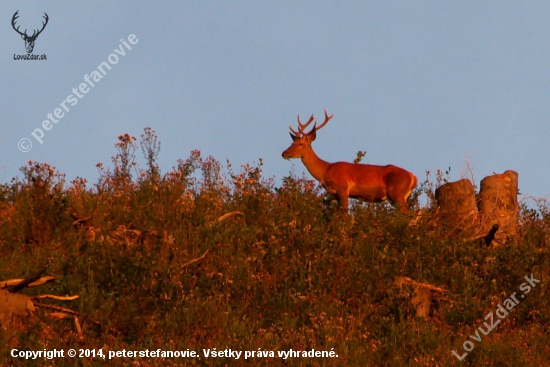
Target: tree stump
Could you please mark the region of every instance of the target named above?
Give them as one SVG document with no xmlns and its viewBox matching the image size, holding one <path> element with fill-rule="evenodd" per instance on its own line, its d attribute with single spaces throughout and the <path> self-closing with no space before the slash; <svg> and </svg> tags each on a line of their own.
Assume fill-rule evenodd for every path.
<svg viewBox="0 0 550 367">
<path fill-rule="evenodd" d="M 501 174 L 497 174 L 484 178 L 480 184 L 480 190 L 478 203 L 481 220 L 481 234 L 489 233 L 494 226 L 498 225 L 494 238 L 497 243 L 505 244 L 506 237 L 516 235 L 518 216 L 518 202 L 517 198 L 518 192 L 518 174 L 514 171 L 508 170 Z"/>
<path fill-rule="evenodd" d="M 411 297 L 411 304 L 416 310 L 416 316 L 421 317 L 428 318 L 430 315 L 432 303 L 435 300 L 442 301 L 447 299 L 443 297 L 447 292 L 445 289 L 425 283 L 420 283 L 404 276 L 398 276 L 395 281 L 396 284 L 400 291 L 400 295 L 406 297 Z M 406 285 L 410 285 L 412 288 L 412 293 L 406 290 Z M 437 295 L 439 297 L 433 297 Z"/>
<path fill-rule="evenodd" d="M 463 179 L 458 181 L 445 184 L 436 189 L 435 194 L 437 202 L 441 210 L 442 218 L 453 223 L 463 223 L 463 228 L 473 227 L 477 222 L 477 215 L 478 211 L 475 198 L 475 189 L 471 182 L 467 179 Z"/>
</svg>

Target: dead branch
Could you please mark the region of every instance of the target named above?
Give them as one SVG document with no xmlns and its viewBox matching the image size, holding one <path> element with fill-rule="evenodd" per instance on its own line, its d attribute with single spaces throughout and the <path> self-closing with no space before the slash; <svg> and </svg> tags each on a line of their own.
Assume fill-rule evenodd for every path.
<svg viewBox="0 0 550 367">
<path fill-rule="evenodd" d="M 47 265 L 45 268 L 30 276 L 26 278 L 22 281 L 12 286 L 8 286 L 7 289 L 10 293 L 16 293 L 23 289 L 40 278 L 43 273 L 47 270 Z"/>
<path fill-rule="evenodd" d="M 445 297 L 438 293 L 435 293 L 433 298 L 436 302 L 440 302 L 445 301 L 445 302 L 454 303 L 454 300 L 451 299 L 447 297 Z"/>
<path fill-rule="evenodd" d="M 73 315 L 63 312 L 54 312 L 47 315 L 48 317 L 60 320 L 61 319 L 69 318 L 73 317 Z"/>
<path fill-rule="evenodd" d="M 491 228 L 487 234 L 483 234 L 478 236 L 472 239 L 475 240 L 484 239 L 485 243 L 486 247 L 487 246 L 491 245 L 492 241 L 495 239 L 495 235 L 499 228 L 500 227 L 499 224 L 494 224 Z"/>
<path fill-rule="evenodd" d="M 75 226 L 81 223 L 85 223 L 91 221 L 93 218 L 93 216 L 89 216 L 82 218 L 75 212 L 70 213 L 70 214 L 74 221 L 72 224 Z"/>
<path fill-rule="evenodd" d="M 79 316 L 81 315 L 77 312 L 70 309 L 58 306 L 51 305 L 35 302 L 33 302 L 34 306 L 38 307 L 56 310 L 65 313 L 73 315 Z"/>
<path fill-rule="evenodd" d="M 499 224 L 494 224 L 490 230 L 485 238 L 485 245 L 489 246 L 494 239 L 495 239 L 495 235 L 499 228 Z"/>
<path fill-rule="evenodd" d="M 237 211 L 234 211 L 223 215 L 218 218 L 218 222 L 221 222 L 231 217 L 238 215 L 245 215 L 241 212 Z"/>
<path fill-rule="evenodd" d="M 57 306 L 51 305 L 35 302 L 33 302 L 34 306 L 41 308 L 51 309 L 79 317 L 82 317 L 82 315 L 77 312 L 70 309 Z M 102 326 L 100 322 L 88 316 L 83 316 L 87 319 L 95 325 L 101 328 L 102 328 Z M 112 328 L 108 329 L 108 330 L 116 334 L 120 334 L 121 332 L 119 330 Z M 61 318 L 62 317 L 56 316 L 53 317 Z"/>
<path fill-rule="evenodd" d="M 398 277 L 398 280 L 411 284 L 415 286 L 421 287 L 435 292 L 443 294 L 447 293 L 447 290 L 446 290 L 442 288 L 431 285 L 426 283 L 422 283 L 415 281 L 410 278 L 406 277 Z"/>
<path fill-rule="evenodd" d="M 47 276 L 39 279 L 27 285 L 29 287 L 34 287 L 42 285 L 52 281 L 56 279 L 56 277 L 54 276 Z M 11 280 L 0 281 L 0 289 L 7 288 L 11 286 L 15 285 L 23 281 L 25 279 L 9 279 Z"/>
<path fill-rule="evenodd" d="M 42 295 L 38 295 L 30 297 L 32 299 L 41 299 L 48 298 L 57 300 L 68 301 L 73 300 L 79 298 L 79 296 L 78 295 L 72 296 L 59 296 L 48 294 L 44 294 Z"/>
<path fill-rule="evenodd" d="M 84 337 L 82 329 L 80 325 L 80 323 L 78 317 L 75 316 L 74 319 L 75 324 L 77 331 L 80 340 L 84 340 Z"/>
</svg>

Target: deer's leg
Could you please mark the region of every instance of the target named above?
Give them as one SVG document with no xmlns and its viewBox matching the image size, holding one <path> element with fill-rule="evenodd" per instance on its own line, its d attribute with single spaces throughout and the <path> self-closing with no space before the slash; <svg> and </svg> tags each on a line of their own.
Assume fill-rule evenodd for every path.
<svg viewBox="0 0 550 367">
<path fill-rule="evenodd" d="M 394 207 L 403 213 L 406 213 L 408 210 L 406 202 L 406 199 L 402 196 L 392 196 L 388 195 L 388 199 Z"/>
<path fill-rule="evenodd" d="M 349 190 L 347 185 L 338 185 L 338 182 L 334 182 L 330 177 L 325 177 L 323 185 L 327 192 L 335 197 L 338 202 L 340 209 L 347 211 L 348 207 L 349 197 Z"/>
<path fill-rule="evenodd" d="M 347 211 L 348 209 L 349 201 L 347 196 L 340 198 L 339 205 L 341 209 L 342 210 Z"/>
<path fill-rule="evenodd" d="M 408 211 L 407 204 L 407 199 L 410 194 L 410 178 L 407 172 L 406 174 L 394 174 L 390 176 L 391 182 L 387 186 L 387 195 L 393 205 L 397 207 L 401 212 L 405 213 Z"/>
<path fill-rule="evenodd" d="M 406 202 L 406 201 L 404 198 L 397 203 L 397 205 L 402 213 L 404 213 L 408 212 L 408 208 Z"/>
<path fill-rule="evenodd" d="M 337 198 L 339 205 L 340 209 L 346 211 L 347 213 L 349 202 L 349 195 L 348 190 L 341 190 L 337 192 Z"/>
</svg>

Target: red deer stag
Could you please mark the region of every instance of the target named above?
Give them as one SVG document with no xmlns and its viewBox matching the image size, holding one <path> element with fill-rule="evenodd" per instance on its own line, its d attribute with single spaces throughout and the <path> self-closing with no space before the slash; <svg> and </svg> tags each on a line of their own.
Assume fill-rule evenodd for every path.
<svg viewBox="0 0 550 367">
<path fill-rule="evenodd" d="M 315 123 L 312 130 L 308 132 L 303 131 L 314 121 L 313 114 L 307 123 L 302 124 L 298 115 L 298 132 L 290 126 L 290 134 L 293 141 L 292 145 L 282 153 L 284 159 L 300 158 L 312 176 L 320 182 L 325 189 L 339 201 L 340 207 L 347 210 L 349 197 L 375 202 L 380 202 L 387 199 L 399 208 L 403 212 L 407 211 L 406 201 L 417 184 L 417 178 L 411 173 L 399 167 L 392 165 L 383 166 L 342 162 L 330 163 L 320 159 L 312 149 L 311 144 L 316 139 L 316 132 L 326 125 L 333 115 L 328 116 L 325 109 L 325 121 L 319 126 Z"/>
</svg>

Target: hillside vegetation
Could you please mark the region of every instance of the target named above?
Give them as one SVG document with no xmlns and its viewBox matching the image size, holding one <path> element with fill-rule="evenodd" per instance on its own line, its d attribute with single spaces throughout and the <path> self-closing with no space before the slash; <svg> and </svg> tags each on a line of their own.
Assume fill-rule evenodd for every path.
<svg viewBox="0 0 550 367">
<path fill-rule="evenodd" d="M 81 348 L 111 350 L 194 350 L 202 358 L 120 358 L 108 361 L 100 358 L 58 359 L 47 362 L 54 365 L 164 366 L 179 365 L 400 366 L 550 366 L 549 325 L 550 318 L 549 275 L 550 210 L 544 201 L 521 207 L 518 235 L 502 246 L 488 247 L 473 239 L 473 234 L 456 226 L 443 226 L 433 200 L 433 190 L 444 178 L 426 179 L 413 193 L 408 214 L 399 213 L 387 204 L 352 203 L 348 216 L 338 211 L 335 201 L 314 181 L 291 173 L 278 188 L 273 179 L 262 177 L 262 164 L 223 168 L 219 162 L 194 150 L 168 173 L 162 173 L 156 163 L 160 145 L 153 131 L 146 129 L 139 142 L 129 135 L 120 136 L 110 170 L 99 164 L 100 178 L 94 185 L 81 178 L 67 183 L 62 175 L 46 163 L 29 162 L 22 170 L 22 177 L 0 186 L 0 279 L 23 278 L 47 266 L 46 274 L 57 276 L 56 282 L 20 291 L 25 294 L 80 295 L 75 301 L 40 301 L 78 311 L 84 339 L 79 336 L 73 319 L 54 320 L 46 317 L 51 310 L 37 309 L 38 321 L 21 328 L 1 331 L 2 365 L 25 364 L 8 356 L 12 348 L 31 350 Z M 431 318 L 419 318 L 411 302 L 412 288 L 400 291 L 395 282 L 400 275 L 448 290 L 444 297 L 434 300 Z M 487 322 L 486 315 L 496 310 L 531 274 L 540 281 L 491 332 L 475 342 L 470 336 Z M 203 349 L 242 351 L 274 351 L 275 357 L 203 358 Z M 277 351 L 334 351 L 338 358 L 278 358 Z M 464 341 L 471 340 L 475 348 L 460 362 L 450 351 L 464 355 Z M 140 149 L 146 159 L 141 166 L 134 162 Z M 420 208 L 418 197 L 425 194 L 428 203 Z M 29 365 L 44 365 L 45 359 L 25 362 Z"/>
</svg>

